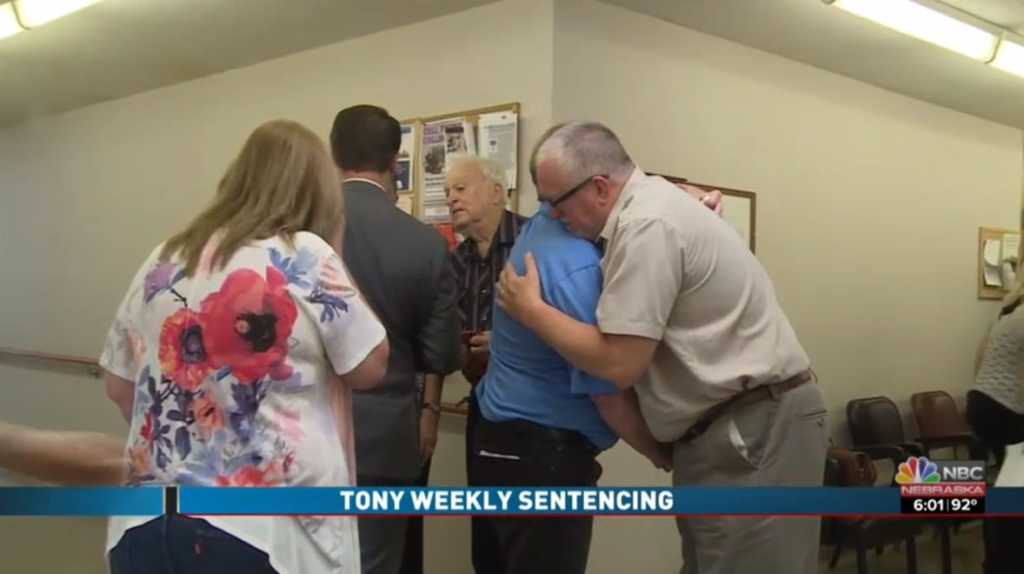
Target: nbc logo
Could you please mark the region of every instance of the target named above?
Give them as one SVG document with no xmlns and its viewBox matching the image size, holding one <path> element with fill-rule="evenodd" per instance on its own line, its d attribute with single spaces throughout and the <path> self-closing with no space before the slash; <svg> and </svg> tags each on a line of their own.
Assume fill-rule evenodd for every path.
<svg viewBox="0 0 1024 574">
<path fill-rule="evenodd" d="M 932 484 L 940 482 L 940 477 L 937 465 L 929 460 L 925 457 L 910 457 L 907 461 L 899 464 L 898 471 L 895 480 L 899 485 L 910 484 Z"/>
</svg>

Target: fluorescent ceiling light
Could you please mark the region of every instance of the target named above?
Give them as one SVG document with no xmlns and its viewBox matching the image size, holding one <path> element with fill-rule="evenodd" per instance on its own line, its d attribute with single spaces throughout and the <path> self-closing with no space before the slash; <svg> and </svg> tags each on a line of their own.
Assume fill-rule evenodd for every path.
<svg viewBox="0 0 1024 574">
<path fill-rule="evenodd" d="M 100 0 L 13 0 L 17 5 L 18 14 L 23 25 L 28 28 L 34 28 L 42 25 L 97 3 Z"/>
<path fill-rule="evenodd" d="M 0 5 L 0 39 L 15 35 L 23 30 L 18 21 L 13 9 L 12 4 L 8 3 Z"/>
<path fill-rule="evenodd" d="M 988 61 L 991 57 L 998 41 L 996 34 L 953 17 L 941 11 L 911 0 L 833 0 L 832 5 L 895 30 L 983 62 Z"/>
<path fill-rule="evenodd" d="M 1024 77 L 1024 45 L 1018 42 L 1012 41 L 1004 38 L 1000 44 L 999 48 L 995 57 L 991 63 L 992 66 L 1015 75 Z"/>
</svg>

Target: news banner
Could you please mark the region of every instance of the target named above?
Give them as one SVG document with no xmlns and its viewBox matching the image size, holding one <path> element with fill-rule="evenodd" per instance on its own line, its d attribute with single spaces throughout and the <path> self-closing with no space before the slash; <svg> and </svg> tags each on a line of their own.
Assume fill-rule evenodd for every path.
<svg viewBox="0 0 1024 574">
<path fill-rule="evenodd" d="M 913 457 L 900 464 L 894 480 L 899 487 L 593 487 L 482 488 L 476 487 L 359 487 L 343 488 L 317 487 L 0 487 L 0 516 L 155 516 L 167 513 L 195 515 L 399 515 L 445 516 L 460 515 L 552 516 L 573 515 L 661 516 L 674 515 L 796 516 L 864 516 L 895 517 L 911 515 L 949 516 L 976 515 L 997 516 L 1024 515 L 1024 488 L 986 488 L 984 464 L 980 461 L 931 461 L 923 457 Z"/>
</svg>

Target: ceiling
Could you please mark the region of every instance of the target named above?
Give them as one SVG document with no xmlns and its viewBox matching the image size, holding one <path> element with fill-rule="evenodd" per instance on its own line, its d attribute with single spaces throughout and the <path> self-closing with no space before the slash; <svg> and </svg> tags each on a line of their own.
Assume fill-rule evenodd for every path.
<svg viewBox="0 0 1024 574">
<path fill-rule="evenodd" d="M 609 3 L 741 43 L 903 94 L 1009 125 L 1024 128 L 1024 80 L 956 54 L 898 33 L 825 4 L 820 0 L 602 0 Z M 994 24 L 1020 32 L 1024 30 L 1024 0 L 945 0 L 950 4 Z"/>
<path fill-rule="evenodd" d="M 0 40 L 0 125 L 13 124 L 36 115 L 50 114 L 165 86 L 356 37 L 460 11 L 492 0 L 106 0 L 29 32 Z"/>
<path fill-rule="evenodd" d="M 201 77 L 359 36 L 444 15 L 485 4 L 493 0 L 107 0 L 33 31 L 0 41 L 0 125 L 9 125 L 37 115 L 51 114 Z M 853 16 L 816 0 L 601 0 L 622 7 L 725 38 L 920 99 L 1024 129 L 1024 80 Z M 1000 26 L 1024 32 L 1024 0 L 946 0 L 953 5 Z"/>
</svg>

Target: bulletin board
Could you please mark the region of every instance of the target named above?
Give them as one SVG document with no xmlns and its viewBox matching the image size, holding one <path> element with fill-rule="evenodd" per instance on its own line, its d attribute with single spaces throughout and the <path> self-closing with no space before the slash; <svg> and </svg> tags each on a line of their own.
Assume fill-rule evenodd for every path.
<svg viewBox="0 0 1024 574">
<path fill-rule="evenodd" d="M 731 225 L 745 240 L 751 252 L 756 254 L 756 196 L 754 192 L 689 181 L 685 178 L 664 175 L 660 176 L 673 183 L 686 183 L 707 190 L 719 190 L 723 195 L 723 219 Z"/>
<path fill-rule="evenodd" d="M 1013 285 L 1018 268 L 1019 247 L 1021 235 L 1021 230 L 997 228 L 979 227 L 977 251 L 978 299 L 1002 299 Z"/>
<path fill-rule="evenodd" d="M 449 155 L 456 153 L 471 153 L 496 160 L 506 168 L 506 184 L 509 194 L 510 209 L 518 211 L 518 188 L 520 103 L 513 102 L 504 104 L 452 112 L 420 118 L 410 118 L 402 121 L 403 137 L 396 177 L 399 189 L 398 206 L 425 223 L 432 225 L 447 238 L 452 248 L 457 239 L 451 227 L 443 189 L 444 173 Z"/>
</svg>

